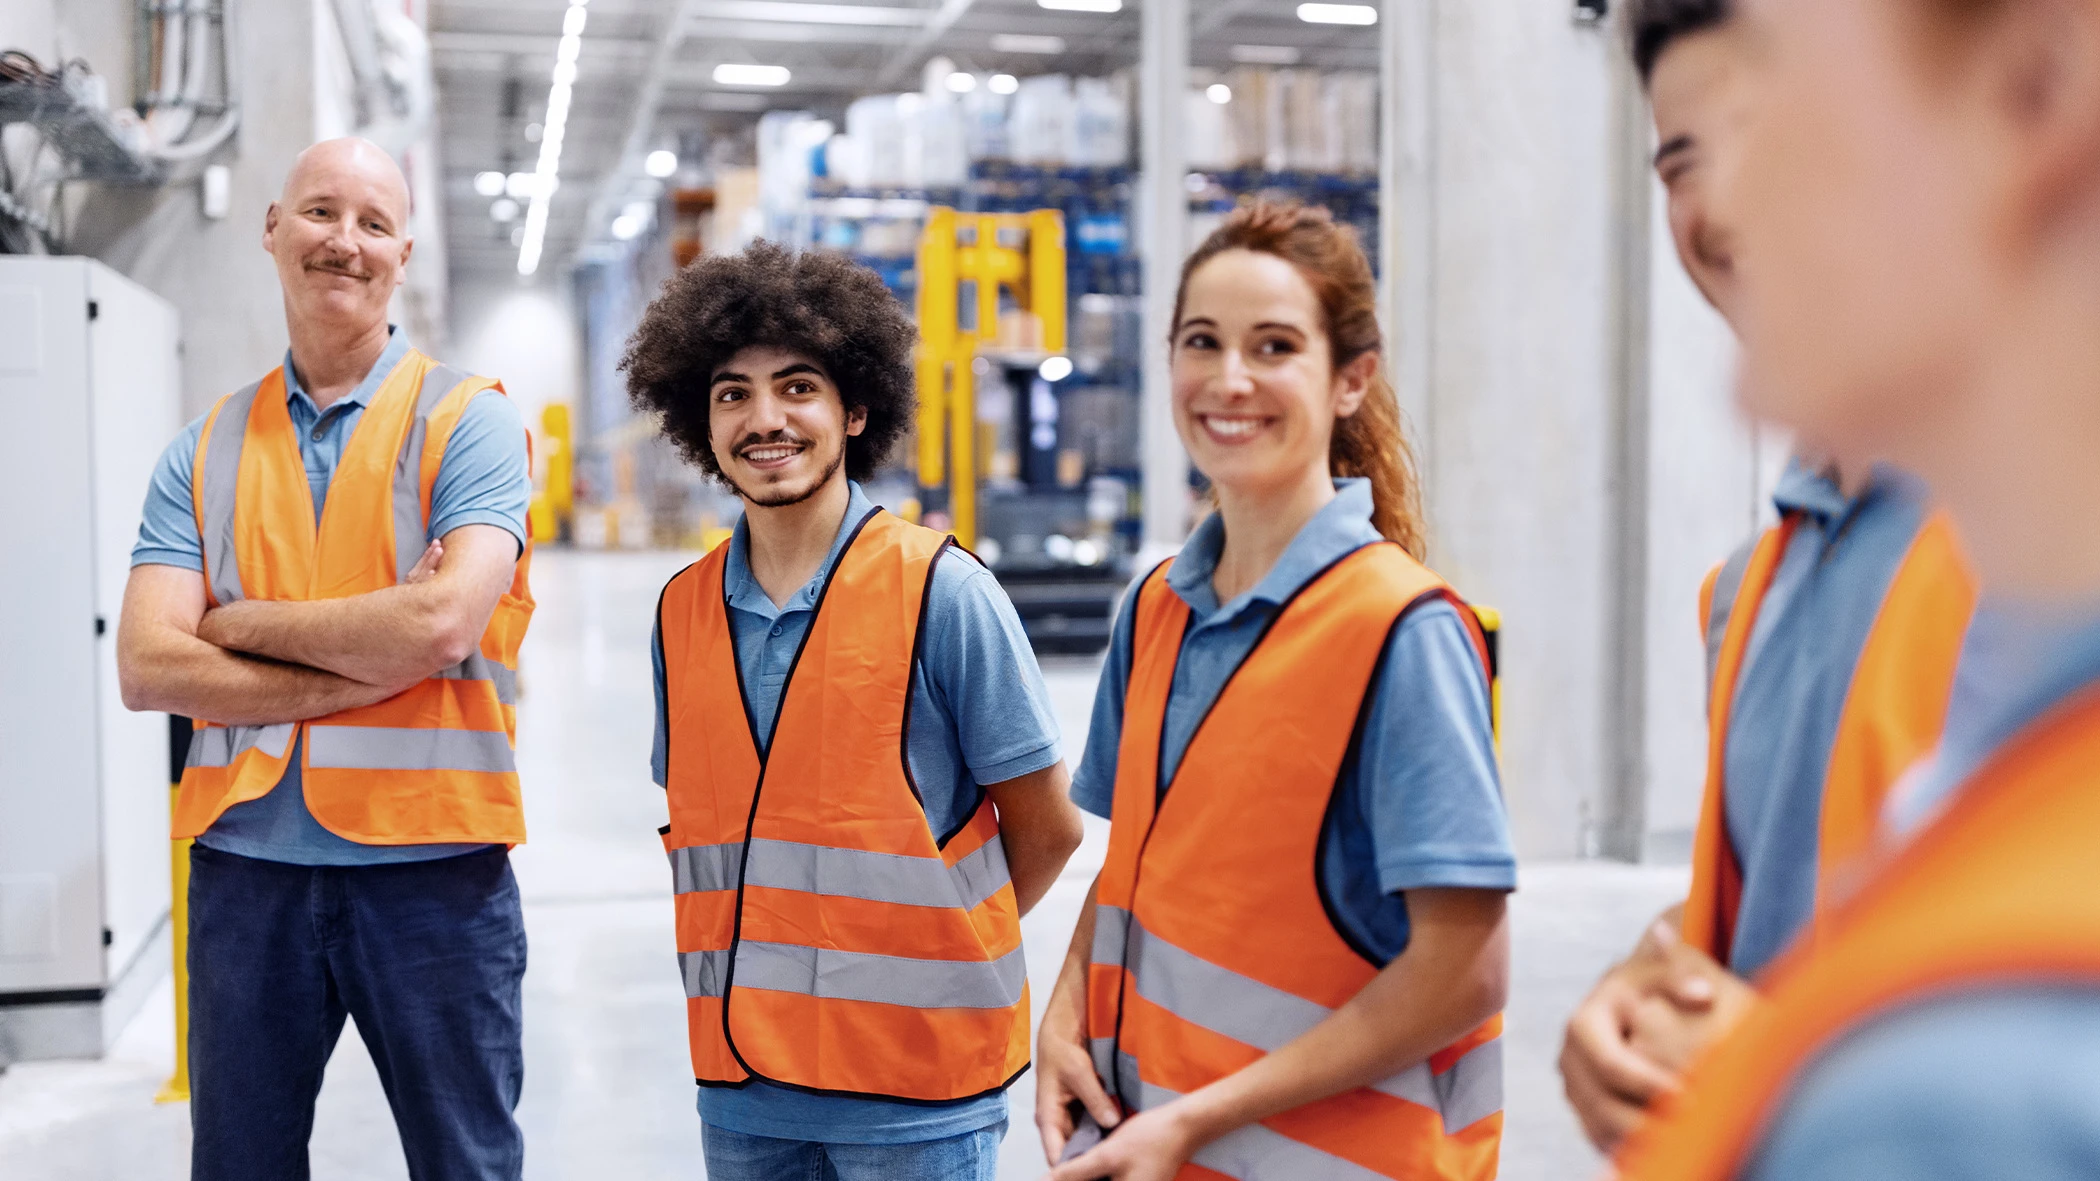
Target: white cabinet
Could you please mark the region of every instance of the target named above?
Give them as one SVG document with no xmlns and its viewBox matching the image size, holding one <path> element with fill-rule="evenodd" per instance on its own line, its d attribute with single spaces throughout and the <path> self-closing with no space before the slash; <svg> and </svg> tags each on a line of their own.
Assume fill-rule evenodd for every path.
<svg viewBox="0 0 2100 1181">
<path fill-rule="evenodd" d="M 0 578 L 0 1060 L 100 1054 L 169 965 L 168 718 L 124 710 L 115 673 L 115 636 L 130 554 L 153 465 L 182 426 L 177 313 L 167 302 L 96 261 L 69 257 L 0 256 Z"/>
</svg>

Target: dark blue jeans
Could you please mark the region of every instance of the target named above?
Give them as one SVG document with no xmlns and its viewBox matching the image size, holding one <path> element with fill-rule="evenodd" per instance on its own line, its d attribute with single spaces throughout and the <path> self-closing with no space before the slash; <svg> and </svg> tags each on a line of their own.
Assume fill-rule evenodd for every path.
<svg viewBox="0 0 2100 1181">
<path fill-rule="evenodd" d="M 516 883 L 503 848 L 434 861 L 354 867 L 306 867 L 248 858 L 196 846 L 192 852 L 189 904 L 190 1053 L 193 1181 L 305 1181 L 316 1097 L 346 1016 L 353 1017 L 379 1073 L 415 1181 L 516 1181 L 522 1174 L 523 1142 L 513 1116 L 522 1085 L 521 994 L 527 947 Z"/>
</svg>

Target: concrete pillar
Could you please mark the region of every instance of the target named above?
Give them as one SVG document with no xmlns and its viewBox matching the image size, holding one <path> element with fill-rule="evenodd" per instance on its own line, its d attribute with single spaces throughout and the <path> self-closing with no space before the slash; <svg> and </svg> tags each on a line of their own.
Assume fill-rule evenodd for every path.
<svg viewBox="0 0 2100 1181">
<path fill-rule="evenodd" d="M 1188 532 L 1188 461 L 1173 423 L 1168 385 L 1169 349 L 1173 301 L 1181 264 L 1188 249 L 1185 143 L 1182 134 L 1189 54 L 1188 0 L 1143 0 L 1140 77 L 1141 187 L 1139 224 L 1143 234 L 1143 380 L 1141 396 L 1141 458 L 1143 477 L 1143 540 L 1146 553 L 1170 553 L 1182 543 Z"/>
</svg>

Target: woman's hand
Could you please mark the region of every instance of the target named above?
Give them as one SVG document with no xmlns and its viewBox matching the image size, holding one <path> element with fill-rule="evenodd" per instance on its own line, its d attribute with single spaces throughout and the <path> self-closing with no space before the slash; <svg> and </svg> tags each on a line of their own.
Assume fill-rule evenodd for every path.
<svg viewBox="0 0 2100 1181">
<path fill-rule="evenodd" d="M 1114 1135 L 1075 1159 L 1054 1169 L 1045 1181 L 1091 1181 L 1111 1178 L 1115 1181 L 1170 1181 L 1201 1143 L 1187 1114 L 1189 1098 L 1182 1098 L 1166 1105 L 1131 1116 Z"/>
<path fill-rule="evenodd" d="M 1047 1164 L 1057 1165 L 1075 1128 L 1071 1104 L 1077 1101 L 1105 1131 L 1121 1122 L 1117 1104 L 1108 1097 L 1094 1068 L 1083 1028 L 1084 976 L 1074 988 L 1069 974 L 1061 976 L 1048 1004 L 1039 1032 L 1036 1053 L 1037 1082 L 1035 1119 L 1043 1143 Z"/>
</svg>

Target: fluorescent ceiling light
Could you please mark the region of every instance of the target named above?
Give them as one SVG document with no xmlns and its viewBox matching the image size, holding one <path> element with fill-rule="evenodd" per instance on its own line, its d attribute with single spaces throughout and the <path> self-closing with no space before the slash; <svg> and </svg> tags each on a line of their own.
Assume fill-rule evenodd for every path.
<svg viewBox="0 0 2100 1181">
<path fill-rule="evenodd" d="M 786 67 L 740 63 L 723 63 L 715 66 L 712 76 L 715 83 L 723 85 L 760 86 L 776 87 L 785 85 L 790 79 L 791 73 Z"/>
<path fill-rule="evenodd" d="M 490 170 L 477 173 L 474 178 L 473 185 L 477 194 L 484 197 L 494 197 L 503 193 L 506 185 L 506 177 L 502 172 Z"/>
<path fill-rule="evenodd" d="M 1205 95 L 1213 104 L 1224 105 L 1231 101 L 1233 96 L 1230 87 L 1222 83 L 1213 83 L 1205 89 Z"/>
<path fill-rule="evenodd" d="M 1018 90 L 1018 80 L 1013 74 L 994 74 L 987 83 L 989 91 L 1001 95 L 1012 95 Z"/>
<path fill-rule="evenodd" d="M 1297 64 L 1301 59 L 1301 52 L 1296 47 L 1264 45 L 1233 45 L 1229 52 L 1231 60 L 1240 63 L 1284 66 Z"/>
<path fill-rule="evenodd" d="M 672 175 L 678 168 L 678 158 L 674 152 L 660 149 L 652 152 L 646 157 L 644 167 L 647 174 L 652 177 L 661 179 Z"/>
<path fill-rule="evenodd" d="M 945 81 L 946 88 L 950 91 L 958 94 L 967 93 L 976 90 L 977 80 L 973 74 L 961 71 L 956 71 L 949 74 Z"/>
<path fill-rule="evenodd" d="M 1301 20 L 1310 23 L 1361 26 L 1368 26 L 1376 24 L 1378 17 L 1377 9 L 1372 5 L 1328 3 L 1300 3 L 1297 8 L 1297 14 Z"/>
<path fill-rule="evenodd" d="M 1122 0 L 1036 0 L 1039 6 L 1047 10 L 1098 13 L 1112 13 L 1120 11 L 1122 7 Z"/>
<path fill-rule="evenodd" d="M 1063 38 L 1052 35 L 1002 33 L 992 36 L 991 45 L 994 52 L 1043 55 L 1062 55 L 1066 50 L 1066 43 Z"/>
<path fill-rule="evenodd" d="M 550 200 L 558 185 L 558 170 L 581 45 L 581 32 L 586 18 L 582 4 L 573 4 L 563 15 L 563 33 L 553 71 L 536 166 L 527 186 L 530 199 L 518 236 L 519 252 L 517 271 L 522 276 L 535 274 L 542 257 Z M 524 195 L 516 191 L 519 173 L 506 179 L 506 190 L 513 199 Z"/>
</svg>

